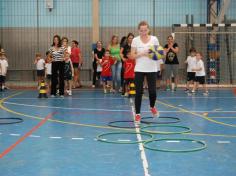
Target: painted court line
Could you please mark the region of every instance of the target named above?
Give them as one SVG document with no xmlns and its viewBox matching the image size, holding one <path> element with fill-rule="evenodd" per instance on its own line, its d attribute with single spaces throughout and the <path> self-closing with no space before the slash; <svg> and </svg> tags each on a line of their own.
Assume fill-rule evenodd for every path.
<svg viewBox="0 0 236 176">
<path fill-rule="evenodd" d="M 8 134 L 11 136 L 20 136 L 20 134 Z"/>
<path fill-rule="evenodd" d="M 121 110 L 105 109 L 101 109 L 85 108 L 72 108 L 66 107 L 50 106 L 44 106 L 34 105 L 24 104 L 18 103 L 8 102 L 4 102 L 4 104 L 18 105 L 21 106 L 33 107 L 44 108 L 48 108 L 63 109 L 68 109 L 72 110 L 74 109 L 78 110 L 91 111 L 103 111 L 118 112 L 130 112 L 130 110 Z"/>
<path fill-rule="evenodd" d="M 70 138 L 73 140 L 84 140 L 84 138 Z"/>
<path fill-rule="evenodd" d="M 28 136 L 34 138 L 39 138 L 41 136 L 33 135 Z"/>
<path fill-rule="evenodd" d="M 6 104 L 15 105 L 19 106 L 32 107 L 42 108 L 63 109 L 75 110 L 90 111 L 99 111 L 116 112 L 129 112 L 131 111 L 127 109 L 122 110 L 121 108 L 121 110 L 113 109 L 98 109 L 92 108 L 94 109 L 90 108 L 71 108 L 67 107 L 53 106 L 46 106 L 34 105 L 18 103 L 10 102 L 7 101 L 3 103 Z M 194 110 L 190 112 L 196 112 L 197 114 L 197 112 L 202 113 L 206 112 L 223 113 L 236 113 L 236 109 L 235 111 L 216 111 L 212 110 L 214 111 L 195 110 L 195 111 Z M 170 113 L 174 112 L 178 112 L 182 113 L 184 111 L 178 110 L 173 110 L 167 111 L 163 110 L 165 111 L 158 111 L 161 112 L 166 112 L 166 113 L 170 112 Z M 151 112 L 149 111 L 141 111 L 145 113 L 146 112 Z M 179 107 L 174 107 L 177 108 Z"/>
<path fill-rule="evenodd" d="M 75 99 L 73 100 L 80 99 L 78 100 L 83 99 L 87 100 L 92 99 L 108 99 L 106 100 L 112 99 L 110 100 L 117 99 L 125 99 L 122 97 L 116 97 L 118 98 L 110 97 L 99 97 L 95 98 L 91 97 L 86 98 L 85 96 L 84 98 L 82 97 L 78 98 L 74 97 L 69 97 L 69 99 Z M 200 97 L 192 97 L 195 99 L 235 99 L 236 97 L 230 96 L 232 97 L 225 97 L 221 96 L 217 97 L 216 96 L 208 97 L 204 97 L 198 96 Z M 169 97 L 167 96 L 165 97 L 156 97 L 159 99 L 188 99 L 191 97 L 187 96 L 174 96 L 176 97 L 172 96 L 174 97 L 169 96 Z M 18 100 L 23 99 L 21 100 L 28 99 L 37 99 L 39 98 L 23 97 L 15 97 L 10 99 L 20 99 Z M 51 99 L 56 99 L 54 98 L 48 98 Z M 64 99 L 66 100 L 65 97 Z"/>
<path fill-rule="evenodd" d="M 169 141 L 165 141 L 168 143 L 179 143 L 181 142 L 177 140 L 175 141 L 176 140 L 173 140 Z"/>
<path fill-rule="evenodd" d="M 34 132 L 43 125 L 51 118 L 52 118 L 55 113 L 56 115 L 56 112 L 52 113 L 48 115 L 43 119 L 35 126 L 29 131 L 19 139 L 13 144 L 5 150 L 0 154 L 0 159 L 2 158 L 10 152 L 18 145 L 22 142 Z"/>
<path fill-rule="evenodd" d="M 229 141 L 217 141 L 218 144 L 228 144 L 232 142 Z"/>
<path fill-rule="evenodd" d="M 145 150 L 143 145 L 144 144 L 139 141 L 142 141 L 142 137 L 141 136 L 139 127 L 136 123 L 135 126 L 135 130 L 137 134 L 138 135 L 136 135 L 139 142 L 139 148 L 141 154 L 141 158 L 144 171 L 144 176 L 150 176 L 148 168 L 149 168 L 149 167 L 145 151 Z M 132 99 L 130 99 L 130 102 L 133 115 L 133 118 L 135 118 L 135 110 Z"/>
<path fill-rule="evenodd" d="M 51 136 L 48 138 L 53 139 L 61 139 L 63 137 L 55 136 Z"/>
</svg>

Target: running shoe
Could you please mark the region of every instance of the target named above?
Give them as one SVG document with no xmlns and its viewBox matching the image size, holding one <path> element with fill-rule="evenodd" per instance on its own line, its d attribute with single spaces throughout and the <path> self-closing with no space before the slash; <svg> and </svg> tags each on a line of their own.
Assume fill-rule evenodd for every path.
<svg viewBox="0 0 236 176">
<path fill-rule="evenodd" d="M 159 112 L 156 107 L 151 107 L 150 110 L 153 115 L 154 119 L 156 117 L 158 117 L 160 116 Z"/>
</svg>

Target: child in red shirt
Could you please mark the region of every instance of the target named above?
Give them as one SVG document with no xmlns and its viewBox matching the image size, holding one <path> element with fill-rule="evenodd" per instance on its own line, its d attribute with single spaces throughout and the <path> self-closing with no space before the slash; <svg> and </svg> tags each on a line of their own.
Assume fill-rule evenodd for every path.
<svg viewBox="0 0 236 176">
<path fill-rule="evenodd" d="M 103 58 L 99 60 L 99 62 L 102 68 L 101 77 L 103 83 L 104 93 L 107 93 L 107 88 L 110 88 L 110 91 L 113 92 L 114 90 L 113 91 L 112 80 L 112 67 L 111 67 L 114 63 L 115 65 L 115 60 L 110 56 L 110 52 L 111 51 L 107 50 L 106 49 L 105 54 Z"/>
<path fill-rule="evenodd" d="M 131 51 L 128 51 L 127 54 L 127 59 L 122 60 L 124 61 L 124 78 L 125 92 L 125 96 L 128 96 L 129 94 L 129 85 L 130 83 L 134 83 L 135 71 L 134 73 L 135 63 L 135 58 L 134 60 L 131 56 Z"/>
</svg>

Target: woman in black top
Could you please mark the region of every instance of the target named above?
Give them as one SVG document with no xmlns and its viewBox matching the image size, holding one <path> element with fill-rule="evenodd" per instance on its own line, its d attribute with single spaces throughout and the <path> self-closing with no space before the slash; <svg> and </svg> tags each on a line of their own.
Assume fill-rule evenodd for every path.
<svg viewBox="0 0 236 176">
<path fill-rule="evenodd" d="M 64 53 L 66 49 L 61 44 L 61 40 L 59 35 L 55 35 L 53 38 L 53 42 L 52 46 L 49 50 L 49 51 L 51 54 L 53 59 L 52 60 L 52 67 L 51 88 L 51 97 L 55 97 L 56 95 L 56 90 L 58 82 L 58 78 L 59 80 L 59 95 L 62 97 L 64 97 L 64 68 L 65 64 L 64 59 Z"/>
<path fill-rule="evenodd" d="M 124 42 L 124 43 L 121 47 L 120 53 L 122 60 L 126 59 L 127 57 L 128 50 L 129 52 L 131 49 L 131 44 L 134 37 L 135 36 L 131 33 L 130 33 L 127 35 L 126 42 Z"/>
<path fill-rule="evenodd" d="M 174 77 L 175 85 L 174 90 L 175 92 L 177 87 L 178 81 L 178 67 L 179 63 L 177 55 L 178 51 L 179 53 L 179 48 L 177 43 L 174 42 L 174 40 L 173 36 L 169 35 L 167 39 L 167 43 L 164 47 L 166 55 L 165 66 L 165 70 L 166 86 L 166 90 L 170 90 L 170 85 L 172 76 Z"/>
<path fill-rule="evenodd" d="M 102 47 L 102 43 L 103 42 L 99 41 L 96 43 L 96 47 L 93 52 L 94 56 L 93 65 L 93 71 L 94 69 L 93 76 L 93 82 L 92 86 L 94 89 L 96 82 L 97 77 L 99 80 L 99 76 L 97 72 L 97 61 L 103 57 L 105 53 L 105 49 Z"/>
</svg>

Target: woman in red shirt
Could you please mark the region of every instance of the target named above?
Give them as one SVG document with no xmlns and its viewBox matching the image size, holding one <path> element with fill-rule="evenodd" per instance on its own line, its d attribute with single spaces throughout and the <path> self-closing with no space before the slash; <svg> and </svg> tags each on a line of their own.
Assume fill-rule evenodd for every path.
<svg viewBox="0 0 236 176">
<path fill-rule="evenodd" d="M 74 71 L 73 88 L 80 87 L 82 87 L 80 80 L 80 76 L 79 71 L 80 73 L 80 68 L 82 65 L 82 60 L 80 48 L 78 46 L 78 41 L 74 40 L 72 41 L 71 56 L 71 60 L 73 65 Z"/>
</svg>

